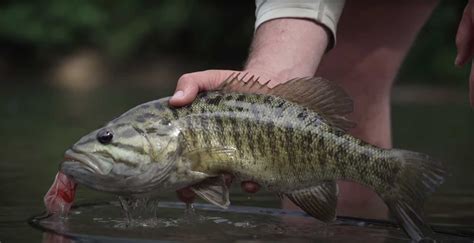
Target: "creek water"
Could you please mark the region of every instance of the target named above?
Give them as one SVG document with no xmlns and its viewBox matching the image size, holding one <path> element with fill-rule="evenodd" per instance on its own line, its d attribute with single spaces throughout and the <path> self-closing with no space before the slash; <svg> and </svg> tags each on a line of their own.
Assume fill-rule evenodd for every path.
<svg viewBox="0 0 474 243">
<path fill-rule="evenodd" d="M 65 150 L 81 136 L 96 128 L 135 105 L 170 94 L 170 89 L 144 89 L 121 86 L 108 86 L 93 92 L 80 94 L 57 90 L 41 84 L 26 84 L 18 83 L 10 86 L 2 85 L 0 92 L 0 242 L 50 242 L 58 239 L 55 235 L 30 226 L 27 219 L 44 211 L 42 199 L 51 184 Z M 311 222 L 302 224 L 295 223 L 287 224 L 286 216 L 278 215 L 279 199 L 273 195 L 263 191 L 251 196 L 242 193 L 236 187 L 231 193 L 232 204 L 238 206 L 226 212 L 197 207 L 197 217 L 190 219 L 185 215 L 181 204 L 168 203 L 157 206 L 156 211 L 162 221 L 154 221 L 156 227 L 137 227 L 128 230 L 123 228 L 126 223 L 114 196 L 79 188 L 76 201 L 80 207 L 74 209 L 63 233 L 74 234 L 76 241 L 93 241 L 116 242 L 120 239 L 161 240 L 198 240 L 213 239 L 217 241 L 230 240 L 262 241 L 289 240 L 299 242 L 307 240 L 331 241 L 356 239 L 394 242 L 407 240 L 400 230 L 389 225 L 370 224 L 366 221 L 342 219 L 334 225 L 320 226 L 302 214 L 291 212 L 283 212 L 302 222 Z M 426 153 L 445 162 L 450 172 L 445 184 L 426 203 L 426 210 L 429 221 L 439 229 L 457 234 L 474 235 L 474 179 L 471 174 L 474 169 L 474 113 L 467 104 L 394 104 L 392 113 L 394 146 Z M 54 228 L 59 219 L 43 219 L 43 229 Z M 161 201 L 177 201 L 174 194 L 162 196 Z M 460 239 L 450 235 L 443 235 L 448 242 Z M 250 211 L 242 212 L 243 206 L 251 206 Z M 268 209 L 268 214 L 260 213 Z"/>
</svg>

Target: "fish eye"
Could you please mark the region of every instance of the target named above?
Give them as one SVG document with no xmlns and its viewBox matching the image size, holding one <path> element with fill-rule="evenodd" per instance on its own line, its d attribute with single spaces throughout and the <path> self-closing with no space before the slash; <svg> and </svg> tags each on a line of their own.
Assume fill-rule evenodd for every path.
<svg viewBox="0 0 474 243">
<path fill-rule="evenodd" d="M 108 144 L 112 141 L 113 137 L 113 133 L 111 131 L 107 130 L 103 130 L 98 132 L 97 137 L 98 141 L 102 144 Z"/>
</svg>

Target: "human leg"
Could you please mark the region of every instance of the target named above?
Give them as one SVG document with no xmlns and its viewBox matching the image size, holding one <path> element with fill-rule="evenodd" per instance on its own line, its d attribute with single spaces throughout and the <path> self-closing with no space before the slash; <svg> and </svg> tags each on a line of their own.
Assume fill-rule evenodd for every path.
<svg viewBox="0 0 474 243">
<path fill-rule="evenodd" d="M 390 117 L 390 93 L 393 81 L 399 69 L 402 62 L 419 31 L 436 5 L 437 1 L 387 1 L 368 0 L 364 1 L 348 1 L 340 19 L 337 42 L 336 47 L 326 55 L 318 69 L 317 76 L 322 76 L 337 83 L 343 87 L 354 100 L 354 111 L 349 118 L 357 123 L 357 127 L 350 131 L 352 135 L 372 144 L 386 148 L 391 148 Z M 339 192 L 338 214 L 343 215 L 376 218 L 385 218 L 387 214 L 387 209 L 385 205 L 374 192 L 367 188 L 351 182 L 339 182 Z M 284 205 L 288 206 L 291 202 L 285 201 Z"/>
</svg>

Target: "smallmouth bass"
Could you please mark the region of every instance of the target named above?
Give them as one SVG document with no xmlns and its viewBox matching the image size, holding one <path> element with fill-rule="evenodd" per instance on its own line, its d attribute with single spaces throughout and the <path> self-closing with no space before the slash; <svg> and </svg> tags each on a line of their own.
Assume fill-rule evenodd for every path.
<svg viewBox="0 0 474 243">
<path fill-rule="evenodd" d="M 311 216 L 325 222 L 333 221 L 336 215 L 337 191 L 336 179 L 356 182 L 373 189 L 385 202 L 393 215 L 413 240 L 420 240 L 432 234 L 431 230 L 422 218 L 422 206 L 427 196 L 443 182 L 445 172 L 440 163 L 423 154 L 399 149 L 382 149 L 364 142 L 345 133 L 355 125 L 344 117 L 352 111 L 352 101 L 341 88 L 322 78 L 307 78 L 291 80 L 272 89 L 252 78 L 246 82 L 236 74 L 224 81 L 219 90 L 200 93 L 191 105 L 178 108 L 168 106 L 168 98 L 152 101 L 135 107 L 101 128 L 83 137 L 67 151 L 56 180 L 44 200 L 49 212 L 66 211 L 72 202 L 76 182 L 94 189 L 119 195 L 137 197 L 141 196 L 156 197 L 163 192 L 189 187 L 199 196 L 213 204 L 226 208 L 230 203 L 228 190 L 222 174 L 227 173 L 234 175 L 237 179 L 256 182 L 271 191 L 287 197 Z"/>
</svg>

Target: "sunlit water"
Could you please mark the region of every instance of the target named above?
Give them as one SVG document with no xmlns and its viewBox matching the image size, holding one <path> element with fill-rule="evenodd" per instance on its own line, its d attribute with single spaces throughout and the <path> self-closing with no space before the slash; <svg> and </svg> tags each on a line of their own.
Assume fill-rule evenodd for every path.
<svg viewBox="0 0 474 243">
<path fill-rule="evenodd" d="M 108 87 L 97 92 L 79 95 L 56 91 L 43 86 L 17 84 L 11 87 L 0 87 L 0 242 L 30 242 L 49 241 L 51 236 L 29 226 L 26 219 L 43 211 L 42 197 L 51 184 L 64 151 L 81 136 L 137 104 L 169 94 L 172 89 L 131 89 L 127 87 Z M 348 240 L 352 237 L 365 237 L 395 241 L 406 239 L 398 229 L 390 228 L 389 233 L 372 232 L 372 227 L 349 227 L 342 225 L 323 226 L 310 224 L 309 230 L 305 224 L 287 228 L 281 216 L 236 212 L 222 212 L 197 209 L 197 221 L 190 221 L 183 208 L 175 209 L 168 207 L 157 208 L 158 221 L 148 221 L 150 227 L 142 226 L 132 230 L 126 226 L 126 219 L 117 203 L 113 205 L 85 206 L 75 210 L 67 222 L 68 232 L 97 237 L 106 235 L 108 228 L 113 233 L 107 237 L 180 240 L 188 237 L 213 237 L 217 240 L 222 239 L 234 240 L 238 239 L 271 241 L 288 237 L 296 241 L 314 238 L 326 241 L 340 237 Z M 439 191 L 435 193 L 426 205 L 428 217 L 433 224 L 447 226 L 459 233 L 472 234 L 474 230 L 474 179 L 472 175 L 474 168 L 474 113 L 467 104 L 445 105 L 434 104 L 428 105 L 395 104 L 393 110 L 394 146 L 426 153 L 443 161 L 448 165 L 451 174 Z M 279 208 L 279 200 L 274 195 L 264 192 L 251 196 L 242 193 L 235 187 L 231 194 L 232 205 Z M 79 188 L 76 203 L 93 203 L 116 200 L 113 196 Z M 163 195 L 161 200 L 176 201 L 175 194 Z M 322 232 L 330 232 L 325 236 Z"/>
</svg>

